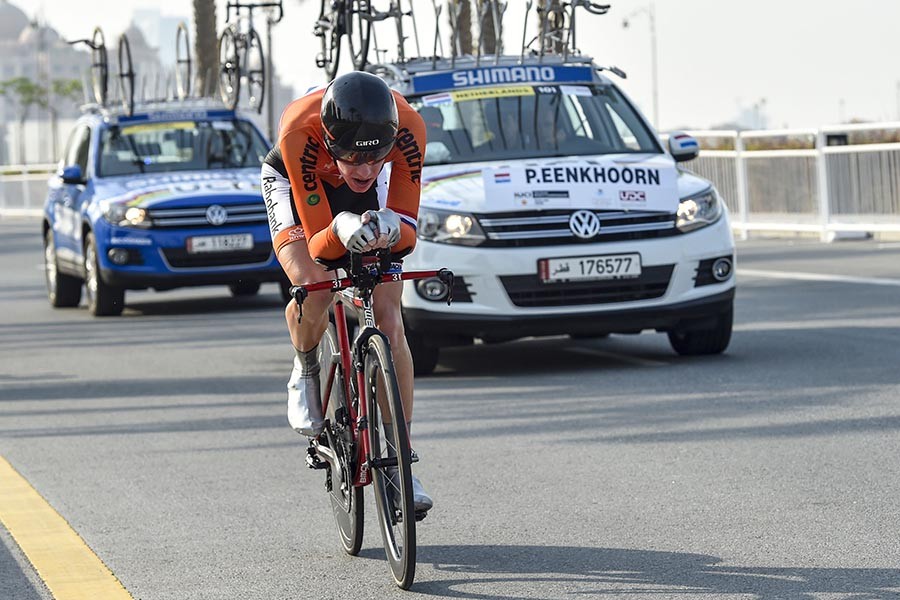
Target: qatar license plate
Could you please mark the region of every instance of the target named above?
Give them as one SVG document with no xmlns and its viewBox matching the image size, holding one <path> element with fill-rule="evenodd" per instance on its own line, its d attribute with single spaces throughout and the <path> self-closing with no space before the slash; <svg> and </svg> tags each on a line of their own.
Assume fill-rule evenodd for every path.
<svg viewBox="0 0 900 600">
<path fill-rule="evenodd" d="M 253 248 L 253 236 L 249 233 L 244 234 L 236 234 L 209 236 L 198 236 L 187 238 L 187 252 L 192 253 L 225 252 L 239 250 L 249 250 Z"/>
<path fill-rule="evenodd" d="M 562 258 L 542 259 L 538 261 L 539 276 L 542 282 L 547 283 L 571 281 L 582 281 L 612 279 L 637 278 L 642 274 L 640 253 L 628 253 L 626 254 L 585 256 Z"/>
</svg>

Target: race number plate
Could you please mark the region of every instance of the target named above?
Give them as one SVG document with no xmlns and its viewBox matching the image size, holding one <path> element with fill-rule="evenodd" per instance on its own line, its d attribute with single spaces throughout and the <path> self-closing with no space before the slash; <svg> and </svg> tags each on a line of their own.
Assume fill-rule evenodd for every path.
<svg viewBox="0 0 900 600">
<path fill-rule="evenodd" d="M 253 248 L 253 236 L 249 233 L 244 234 L 239 234 L 208 236 L 198 236 L 187 238 L 187 251 L 190 253 L 199 253 L 226 252 L 238 250 L 249 250 Z"/>
<path fill-rule="evenodd" d="M 538 270 L 541 281 L 545 283 L 633 278 L 640 276 L 642 271 L 640 254 L 636 253 L 626 254 L 586 256 L 563 258 L 542 259 L 538 261 Z"/>
</svg>

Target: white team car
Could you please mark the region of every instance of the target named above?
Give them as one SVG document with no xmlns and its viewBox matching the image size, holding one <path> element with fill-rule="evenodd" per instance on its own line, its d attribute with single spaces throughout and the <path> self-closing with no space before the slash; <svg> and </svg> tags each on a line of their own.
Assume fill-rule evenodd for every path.
<svg viewBox="0 0 900 600">
<path fill-rule="evenodd" d="M 723 353 L 731 338 L 734 295 L 734 244 L 726 209 L 712 183 L 676 166 L 697 156 L 700 147 L 691 135 L 671 134 L 667 153 L 647 120 L 590 59 L 550 57 L 522 63 L 517 55 L 479 66 L 469 58 L 450 61 L 414 60 L 400 65 L 372 68 L 405 95 L 426 121 L 427 135 L 416 251 L 405 261 L 408 269 L 447 267 L 456 274 L 452 306 L 445 302 L 451 291 L 438 279 L 405 283 L 403 313 L 417 374 L 434 370 L 440 347 L 473 343 L 474 338 L 493 343 L 525 337 L 567 334 L 582 337 L 653 330 L 667 333 L 673 349 L 682 355 Z"/>
</svg>

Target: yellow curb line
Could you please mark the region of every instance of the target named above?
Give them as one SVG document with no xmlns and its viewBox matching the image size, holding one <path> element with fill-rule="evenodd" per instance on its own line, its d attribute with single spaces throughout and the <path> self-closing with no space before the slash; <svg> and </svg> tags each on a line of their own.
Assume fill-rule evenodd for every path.
<svg viewBox="0 0 900 600">
<path fill-rule="evenodd" d="M 5 526 L 29 560 L 56 600 L 134 600 L 111 572 L 71 527 L 4 458 L 0 456 L 0 521 Z"/>
</svg>

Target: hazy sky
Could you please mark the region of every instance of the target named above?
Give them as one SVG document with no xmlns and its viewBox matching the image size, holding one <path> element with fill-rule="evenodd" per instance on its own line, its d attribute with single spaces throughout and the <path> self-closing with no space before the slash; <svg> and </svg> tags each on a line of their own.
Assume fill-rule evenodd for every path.
<svg viewBox="0 0 900 600">
<path fill-rule="evenodd" d="M 900 0 L 857 0 L 853 2 L 822 0 L 655 0 L 659 71 L 658 84 L 661 129 L 680 127 L 705 128 L 735 119 L 741 110 L 762 106 L 770 127 L 814 127 L 843 119 L 900 120 Z M 652 120 L 651 34 L 647 12 L 633 16 L 629 29 L 622 28 L 623 18 L 650 4 L 650 0 L 611 0 L 610 14 L 600 17 L 581 14 L 578 40 L 583 51 L 594 56 L 600 64 L 617 65 L 629 74 L 622 87 Z M 165 15 L 184 16 L 190 23 L 192 0 L 118 0 L 116 12 L 108 12 L 109 0 L 11 0 L 31 16 L 40 11 L 47 22 L 66 38 L 87 37 L 94 26 L 101 25 L 110 41 L 128 26 L 135 8 L 158 8 Z M 299 90 L 325 81 L 313 61 L 320 42 L 310 34 L 320 0 L 284 0 L 286 17 L 275 29 L 275 62 L 283 77 Z M 507 51 L 519 52 L 525 0 L 511 0 L 504 22 Z M 413 0 L 421 16 L 419 34 L 423 47 L 431 48 L 433 17 L 432 0 Z M 224 16 L 224 0 L 218 0 L 220 29 Z M 376 7 L 385 8 L 389 0 L 373 0 Z M 532 15 L 529 30 L 535 26 Z"/>
</svg>

